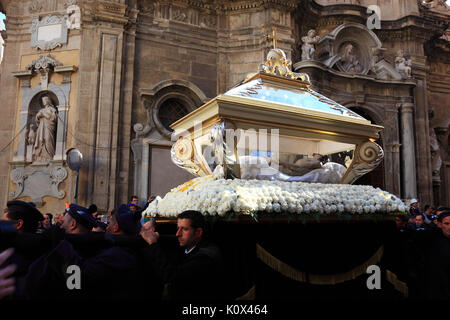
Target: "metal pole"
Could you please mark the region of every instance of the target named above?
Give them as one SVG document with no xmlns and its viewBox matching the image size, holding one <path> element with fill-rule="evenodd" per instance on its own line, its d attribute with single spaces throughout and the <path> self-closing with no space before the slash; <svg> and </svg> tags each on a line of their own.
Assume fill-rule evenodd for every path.
<svg viewBox="0 0 450 320">
<path fill-rule="evenodd" d="M 77 170 L 76 181 L 76 186 L 75 191 L 74 202 L 77 203 L 78 191 L 79 174 L 79 170 Z"/>
</svg>

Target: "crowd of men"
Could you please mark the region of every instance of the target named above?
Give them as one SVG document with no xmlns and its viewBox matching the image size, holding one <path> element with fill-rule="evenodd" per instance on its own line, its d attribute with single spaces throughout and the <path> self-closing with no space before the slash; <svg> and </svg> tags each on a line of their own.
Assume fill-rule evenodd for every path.
<svg viewBox="0 0 450 320">
<path fill-rule="evenodd" d="M 195 211 L 185 211 L 178 214 L 176 237 L 180 251 L 172 251 L 162 243 L 154 220 L 144 221 L 141 212 L 154 198 L 150 198 L 142 208 L 138 204 L 138 198 L 133 196 L 128 204 L 124 204 L 105 215 L 100 215 L 95 204 L 86 208 L 76 204 L 68 204 L 63 214 L 42 214 L 34 204 L 18 200 L 9 201 L 0 222 L 0 299 L 18 300 L 29 299 L 144 299 L 203 300 L 227 298 L 224 282 L 223 258 L 218 247 L 208 242 L 205 236 L 206 225 L 202 213 Z M 409 236 L 396 239 L 398 246 L 396 255 L 407 254 L 404 270 L 397 270 L 398 275 L 404 273 L 413 298 L 427 298 L 450 299 L 450 209 L 443 207 L 433 208 L 427 205 L 421 213 L 417 200 L 413 198 L 409 215 L 400 215 L 395 218 L 398 234 Z M 2 242 L 6 239 L 9 244 L 6 248 Z M 75 279 L 78 267 L 80 279 Z"/>
<path fill-rule="evenodd" d="M 141 218 L 141 209 L 137 204 L 137 197 L 133 197 L 128 205 L 124 204 L 108 213 L 107 223 L 98 215 L 96 206 L 92 205 L 88 208 L 73 204 L 68 205 L 63 215 L 56 215 L 52 221 L 50 215 L 44 215 L 31 203 L 18 200 L 9 201 L 3 215 L 0 236 L 10 239 L 18 248 L 0 251 L 0 298 L 13 300 L 36 299 L 170 299 L 208 300 L 220 297 L 221 289 L 216 283 L 212 286 L 211 278 L 222 278 L 222 259 L 219 249 L 206 241 L 204 236 L 205 222 L 201 213 L 196 211 L 186 211 L 178 214 L 176 235 L 180 249 L 180 254 L 162 248 L 154 220 L 144 222 Z M 5 235 L 11 226 L 18 231 L 16 235 Z M 73 278 L 78 267 L 80 279 Z M 22 246 L 22 241 L 29 245 Z"/>
<path fill-rule="evenodd" d="M 425 205 L 422 211 L 416 198 L 410 201 L 409 215 L 399 215 L 395 217 L 396 226 L 398 231 L 398 236 L 395 241 L 398 255 L 402 259 L 401 270 L 397 270 L 397 274 L 402 274 L 404 281 L 408 283 L 410 297 L 417 299 L 450 299 L 450 208 L 439 205 L 436 209 L 429 205 Z"/>
</svg>

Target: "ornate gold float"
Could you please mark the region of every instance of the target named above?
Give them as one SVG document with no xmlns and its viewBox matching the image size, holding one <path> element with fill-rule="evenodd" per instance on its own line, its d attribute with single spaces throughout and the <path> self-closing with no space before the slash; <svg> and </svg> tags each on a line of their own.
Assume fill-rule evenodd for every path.
<svg viewBox="0 0 450 320">
<path fill-rule="evenodd" d="M 172 150 L 172 159 L 175 164 L 198 176 L 213 174 L 216 169 L 223 169 L 226 178 L 260 179 L 351 184 L 363 175 L 373 170 L 383 160 L 383 149 L 375 142 L 379 137 L 379 133 L 384 127 L 373 124 L 349 109 L 313 90 L 308 75 L 295 73 L 290 70 L 291 63 L 281 49 L 272 49 L 268 54 L 266 62 L 261 65 L 258 73 L 250 75 L 242 82 L 227 92 L 216 97 L 176 122 L 172 124 L 174 144 Z M 334 173 L 332 178 L 325 177 Z M 330 163 L 337 163 L 334 167 Z"/>
</svg>

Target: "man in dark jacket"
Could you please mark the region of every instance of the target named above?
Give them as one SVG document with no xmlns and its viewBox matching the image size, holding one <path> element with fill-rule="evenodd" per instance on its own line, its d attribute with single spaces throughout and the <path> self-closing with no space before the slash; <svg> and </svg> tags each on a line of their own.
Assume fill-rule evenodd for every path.
<svg viewBox="0 0 450 320">
<path fill-rule="evenodd" d="M 450 211 L 446 211 L 441 213 L 438 219 L 438 229 L 412 233 L 408 255 L 414 257 L 409 264 L 410 273 L 414 275 L 413 280 L 409 285 L 411 290 L 410 297 L 414 299 L 433 299 L 446 300 L 450 299 Z"/>
<path fill-rule="evenodd" d="M 17 200 L 7 201 L 7 206 L 2 217 L 2 220 L 10 221 L 16 228 L 19 234 L 28 235 L 36 234 L 39 226 L 39 223 L 44 220 L 43 216 L 33 203 Z M 16 287 L 22 287 L 24 284 L 25 275 L 26 275 L 29 267 L 33 262 L 34 260 L 38 258 L 41 252 L 37 250 L 27 250 L 24 248 L 16 249 L 6 263 L 16 265 L 16 269 L 13 275 L 16 279 Z M 9 297 L 13 299 L 24 299 L 20 291 L 16 290 L 14 294 Z"/>
<path fill-rule="evenodd" d="M 157 242 L 160 235 L 155 230 L 154 225 L 152 221 L 147 222 L 142 228 L 141 235 L 149 245 L 143 252 L 147 260 L 147 263 L 151 264 L 164 282 L 168 285 L 170 298 L 177 300 L 209 300 L 220 299 L 222 295 L 223 286 L 221 282 L 223 278 L 222 259 L 219 248 L 203 240 L 203 235 L 205 227 L 204 219 L 201 213 L 197 211 L 185 211 L 178 215 L 176 235 L 182 251 L 176 263 L 171 263 Z"/>
<path fill-rule="evenodd" d="M 123 246 L 113 246 L 102 251 L 96 255 L 87 259 L 79 254 L 68 240 L 63 240 L 47 255 L 32 265 L 29 275 L 29 289 L 30 297 L 60 299 L 85 299 L 89 300 L 96 299 L 143 299 L 149 296 L 155 296 L 153 288 L 148 286 L 149 276 L 145 273 L 139 256 L 134 249 Z M 117 210 L 113 210 L 108 228 L 106 233 L 117 236 L 126 235 L 132 236 L 138 234 L 140 227 L 133 214 L 126 205 L 122 205 Z M 79 267 L 80 281 L 80 288 L 70 289 L 66 284 L 71 275 L 67 270 L 70 265 Z M 49 283 L 53 284 L 53 291 L 58 293 L 57 297 L 53 294 L 46 296 L 38 292 L 41 290 L 46 293 Z"/>
</svg>

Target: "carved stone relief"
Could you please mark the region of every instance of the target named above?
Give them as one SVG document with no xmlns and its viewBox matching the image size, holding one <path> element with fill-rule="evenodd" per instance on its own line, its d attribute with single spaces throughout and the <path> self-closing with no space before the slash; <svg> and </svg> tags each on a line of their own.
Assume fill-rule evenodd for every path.
<svg viewBox="0 0 450 320">
<path fill-rule="evenodd" d="M 54 70 L 54 68 L 58 66 L 62 66 L 62 63 L 56 60 L 49 54 L 41 54 L 38 59 L 33 60 L 32 63 L 26 66 L 25 70 L 29 70 L 33 72 L 39 72 L 41 79 L 41 86 L 42 90 L 47 90 L 48 86 L 49 73 Z"/>
<path fill-rule="evenodd" d="M 187 22 L 187 14 L 180 8 L 174 8 L 173 14 L 172 15 L 172 19 L 178 21 L 183 22 Z"/>
<path fill-rule="evenodd" d="M 38 17 L 34 18 L 30 29 L 31 35 L 31 47 L 35 47 L 42 50 L 51 50 L 57 47 L 67 43 L 67 16 L 60 17 L 53 15 L 48 15 L 39 21 Z"/>
<path fill-rule="evenodd" d="M 31 13 L 37 13 L 41 11 L 42 9 L 42 4 L 38 1 L 34 1 L 29 5 L 28 9 L 30 14 Z"/>
<path fill-rule="evenodd" d="M 67 8 L 73 5 L 77 5 L 78 4 L 78 0 L 65 0 L 64 3 L 64 8 Z"/>
<path fill-rule="evenodd" d="M 446 11 L 450 10 L 450 6 L 447 4 L 446 0 L 421 0 L 421 5 L 429 9 L 441 10 L 445 10 Z"/>
<path fill-rule="evenodd" d="M 205 15 L 206 16 L 201 16 L 200 21 L 200 26 L 202 27 L 215 28 L 217 23 L 217 20 L 215 16 Z"/>
<path fill-rule="evenodd" d="M 362 67 L 360 60 L 361 58 L 361 54 L 360 50 L 355 43 L 351 42 L 346 42 L 341 45 L 339 50 L 339 54 L 340 58 L 337 64 L 340 70 L 349 73 L 361 73 Z"/>
<path fill-rule="evenodd" d="M 345 73 L 355 75 L 369 75 L 381 80 L 401 80 L 402 77 L 395 67 L 383 58 L 384 49 L 381 42 L 375 34 L 364 25 L 355 23 L 346 23 L 339 26 L 330 33 L 320 37 L 316 36 L 314 30 L 308 31 L 308 36 L 302 37 L 302 61 L 294 64 L 296 72 L 306 65 L 317 64 Z"/>
<path fill-rule="evenodd" d="M 216 28 L 217 24 L 217 11 L 212 3 L 207 3 L 193 2 L 189 8 L 174 6 L 167 3 L 153 2 L 139 2 L 138 4 L 139 12 L 144 16 L 152 16 L 155 20 L 164 19 L 171 20 L 193 25 L 199 26 L 203 28 Z M 154 21 L 155 24 L 159 23 Z"/>
<path fill-rule="evenodd" d="M 9 196 L 14 199 L 25 197 L 31 197 L 31 201 L 35 203 L 38 206 L 43 206 L 43 196 L 51 196 L 59 199 L 64 198 L 65 192 L 58 189 L 60 183 L 66 179 L 67 175 L 67 170 L 63 167 L 58 165 L 47 167 L 47 165 L 37 165 L 39 166 L 27 167 L 18 167 L 12 170 L 11 177 L 12 182 L 17 185 L 16 190 L 9 193 Z"/>
</svg>

